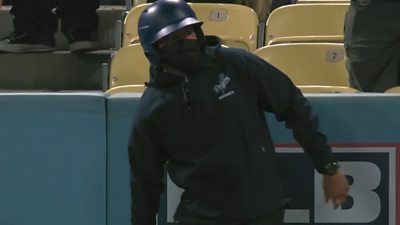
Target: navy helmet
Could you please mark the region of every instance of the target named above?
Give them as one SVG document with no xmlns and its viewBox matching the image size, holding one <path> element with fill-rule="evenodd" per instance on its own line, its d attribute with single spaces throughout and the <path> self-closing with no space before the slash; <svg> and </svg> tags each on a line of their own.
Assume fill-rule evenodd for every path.
<svg viewBox="0 0 400 225">
<path fill-rule="evenodd" d="M 141 14 L 138 23 L 138 32 L 140 41 L 145 53 L 151 64 L 157 66 L 160 62 L 160 58 L 154 46 L 155 43 L 164 37 L 184 27 L 191 25 L 196 25 L 200 26 L 202 22 L 198 20 L 194 12 L 184 0 L 158 0 L 145 9 Z"/>
</svg>

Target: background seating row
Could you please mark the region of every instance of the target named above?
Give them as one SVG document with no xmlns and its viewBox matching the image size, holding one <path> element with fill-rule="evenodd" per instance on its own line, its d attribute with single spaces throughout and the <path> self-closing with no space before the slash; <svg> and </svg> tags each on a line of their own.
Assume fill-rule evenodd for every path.
<svg viewBox="0 0 400 225">
<path fill-rule="evenodd" d="M 345 14 L 350 3 L 341 1 L 329 1 L 322 3 L 310 3 L 287 5 L 274 10 L 265 24 L 260 24 L 254 11 L 250 8 L 242 5 L 228 4 L 190 3 L 200 20 L 204 21 L 203 29 L 207 35 L 216 35 L 220 36 L 225 46 L 241 48 L 254 53 L 286 73 L 301 90 L 306 93 L 322 92 L 327 93 L 358 92 L 349 86 L 348 75 L 345 67 L 346 59 L 343 44 L 343 27 Z M 149 5 L 137 1 L 135 7 L 130 10 L 124 21 L 122 40 L 122 47 L 114 56 L 111 63 L 109 81 L 110 89 L 121 85 L 143 85 L 149 78 L 149 65 L 138 42 L 137 23 L 141 12 Z"/>
</svg>

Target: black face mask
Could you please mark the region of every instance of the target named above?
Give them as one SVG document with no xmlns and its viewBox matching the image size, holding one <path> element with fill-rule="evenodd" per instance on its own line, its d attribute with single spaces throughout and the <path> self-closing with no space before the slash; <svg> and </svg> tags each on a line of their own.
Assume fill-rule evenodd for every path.
<svg viewBox="0 0 400 225">
<path fill-rule="evenodd" d="M 207 58 L 205 53 L 200 43 L 197 39 L 179 39 L 170 42 L 166 44 L 161 48 L 159 48 L 160 58 L 161 56 L 161 62 L 166 64 L 170 66 L 175 69 L 179 70 L 189 75 L 199 72 L 204 69 L 207 62 Z"/>
</svg>

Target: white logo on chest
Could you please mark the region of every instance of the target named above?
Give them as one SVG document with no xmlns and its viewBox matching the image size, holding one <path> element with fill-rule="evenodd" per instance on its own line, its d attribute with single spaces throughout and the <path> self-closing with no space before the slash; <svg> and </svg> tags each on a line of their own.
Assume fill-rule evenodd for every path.
<svg viewBox="0 0 400 225">
<path fill-rule="evenodd" d="M 218 96 L 218 99 L 221 100 L 233 94 L 234 94 L 234 92 L 233 90 L 226 93 L 225 94 L 225 89 L 226 89 L 229 82 L 230 82 L 231 78 L 227 76 L 223 73 L 220 73 L 219 76 L 219 80 L 218 84 L 214 85 L 213 89 Z"/>
</svg>

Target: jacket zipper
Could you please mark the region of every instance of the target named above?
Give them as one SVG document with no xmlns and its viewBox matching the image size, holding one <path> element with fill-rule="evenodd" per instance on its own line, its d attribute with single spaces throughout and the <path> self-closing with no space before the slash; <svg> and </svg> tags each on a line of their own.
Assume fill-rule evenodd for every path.
<svg viewBox="0 0 400 225">
<path fill-rule="evenodd" d="M 191 99 L 190 101 L 189 94 L 188 83 L 189 81 L 187 75 L 186 77 L 185 75 L 184 80 L 181 84 L 182 91 L 183 95 L 183 100 L 189 110 L 192 108 L 191 103 Z"/>
</svg>

